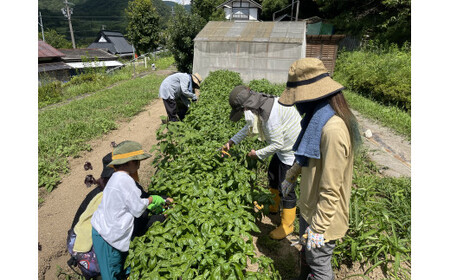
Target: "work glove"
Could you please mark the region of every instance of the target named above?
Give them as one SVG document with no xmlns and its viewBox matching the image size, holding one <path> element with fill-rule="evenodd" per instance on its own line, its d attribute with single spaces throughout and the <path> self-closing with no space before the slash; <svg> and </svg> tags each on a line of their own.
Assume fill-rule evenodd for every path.
<svg viewBox="0 0 450 280">
<path fill-rule="evenodd" d="M 287 197 L 287 196 L 295 186 L 297 182 L 297 179 L 301 172 L 301 166 L 296 163 L 298 162 L 295 162 L 293 166 L 286 172 L 286 176 L 282 183 L 281 184 L 281 188 L 282 196 L 283 198 Z"/>
<path fill-rule="evenodd" d="M 319 248 L 323 246 L 325 242 L 323 234 L 316 233 L 309 227 L 308 226 L 305 232 L 307 235 L 306 245 L 306 249 L 310 252 L 311 248 Z"/>
<path fill-rule="evenodd" d="M 163 205 L 167 202 L 163 198 L 157 195 L 152 195 L 152 203 L 147 206 L 148 210 L 153 213 L 158 214 L 162 212 L 163 212 Z"/>
</svg>

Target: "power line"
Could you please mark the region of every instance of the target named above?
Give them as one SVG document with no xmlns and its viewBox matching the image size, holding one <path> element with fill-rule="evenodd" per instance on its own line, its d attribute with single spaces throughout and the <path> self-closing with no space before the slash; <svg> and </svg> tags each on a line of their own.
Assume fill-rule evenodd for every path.
<svg viewBox="0 0 450 280">
<path fill-rule="evenodd" d="M 106 16 L 94 15 L 90 16 L 91 15 L 87 16 L 73 16 L 71 17 L 72 19 L 77 18 L 126 18 L 126 16 Z M 43 16 L 46 18 L 62 18 L 65 16 L 54 16 L 51 15 L 47 16 Z"/>
</svg>

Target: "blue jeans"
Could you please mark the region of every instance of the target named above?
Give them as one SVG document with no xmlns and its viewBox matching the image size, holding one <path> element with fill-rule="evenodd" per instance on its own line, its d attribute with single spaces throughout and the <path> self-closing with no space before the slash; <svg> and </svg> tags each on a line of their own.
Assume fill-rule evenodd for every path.
<svg viewBox="0 0 450 280">
<path fill-rule="evenodd" d="M 112 280 L 125 279 L 126 273 L 124 269 L 124 265 L 128 252 L 122 252 L 116 249 L 107 243 L 93 227 L 92 229 L 92 237 L 94 249 L 96 254 L 98 263 L 100 267 L 100 271 L 102 280 Z"/>
</svg>

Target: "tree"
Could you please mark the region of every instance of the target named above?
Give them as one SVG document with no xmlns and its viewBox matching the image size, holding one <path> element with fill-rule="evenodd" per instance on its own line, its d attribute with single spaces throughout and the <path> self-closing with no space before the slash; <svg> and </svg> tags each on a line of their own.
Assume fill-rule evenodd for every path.
<svg viewBox="0 0 450 280">
<path fill-rule="evenodd" d="M 321 17 L 330 20 L 335 26 L 335 30 L 340 33 L 344 33 L 349 35 L 364 36 L 373 39 L 377 39 L 383 42 L 391 42 L 400 45 L 406 41 L 410 41 L 411 31 L 411 0 L 374 0 L 370 1 L 348 0 L 317 0 L 316 2 L 319 8 L 322 13 Z"/>
<path fill-rule="evenodd" d="M 175 15 L 169 23 L 169 26 L 167 30 L 168 40 L 168 49 L 172 52 L 178 71 L 190 73 L 192 72 L 194 49 L 194 38 L 206 24 L 206 20 L 196 14 L 189 14 L 183 7 L 177 6 L 175 8 Z"/>
<path fill-rule="evenodd" d="M 218 6 L 224 2 L 224 0 L 191 0 L 191 10 L 193 14 L 197 14 L 201 17 L 207 21 L 214 20 L 221 20 L 225 19 L 225 15 L 223 9 L 217 9 L 217 5 Z"/>
<path fill-rule="evenodd" d="M 62 48 L 72 48 L 72 43 L 68 40 L 62 35 L 57 32 L 56 30 L 52 29 L 47 29 L 44 33 L 45 40 L 48 44 L 57 49 Z M 38 36 L 39 40 L 42 40 L 42 34 L 39 32 Z"/>
<path fill-rule="evenodd" d="M 132 43 L 139 54 L 155 50 L 159 43 L 159 33 L 160 29 L 159 24 L 159 16 L 152 4 L 151 0 L 134 0 L 129 2 L 128 8 L 124 10 L 128 21 L 127 32 L 127 37 Z"/>
<path fill-rule="evenodd" d="M 273 19 L 273 13 L 280 10 L 284 8 L 290 4 L 291 0 L 266 0 L 262 1 L 262 11 L 261 18 L 264 20 L 272 21 Z"/>
</svg>

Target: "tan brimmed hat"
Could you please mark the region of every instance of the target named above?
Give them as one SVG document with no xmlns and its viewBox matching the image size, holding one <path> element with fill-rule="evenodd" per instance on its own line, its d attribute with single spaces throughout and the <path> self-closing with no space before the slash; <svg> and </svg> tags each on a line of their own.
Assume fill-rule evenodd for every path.
<svg viewBox="0 0 450 280">
<path fill-rule="evenodd" d="M 313 101 L 336 93 L 344 89 L 344 86 L 332 79 L 329 75 L 329 73 L 322 61 L 316 58 L 303 58 L 294 62 L 290 67 L 288 75 L 288 80 L 286 84 L 286 88 L 283 92 L 278 102 L 283 105 L 290 106 L 295 103 Z"/>
<path fill-rule="evenodd" d="M 196 73 L 191 75 L 194 83 L 198 85 L 199 87 L 202 81 L 202 76 L 201 78 L 200 74 Z"/>
<path fill-rule="evenodd" d="M 112 168 L 114 165 L 118 165 L 123 164 L 130 161 L 137 160 L 143 160 L 149 158 L 151 155 L 143 151 L 142 147 L 139 143 L 132 141 L 123 141 L 116 146 L 113 150 L 112 155 L 112 161 L 107 165 Z"/>
</svg>

